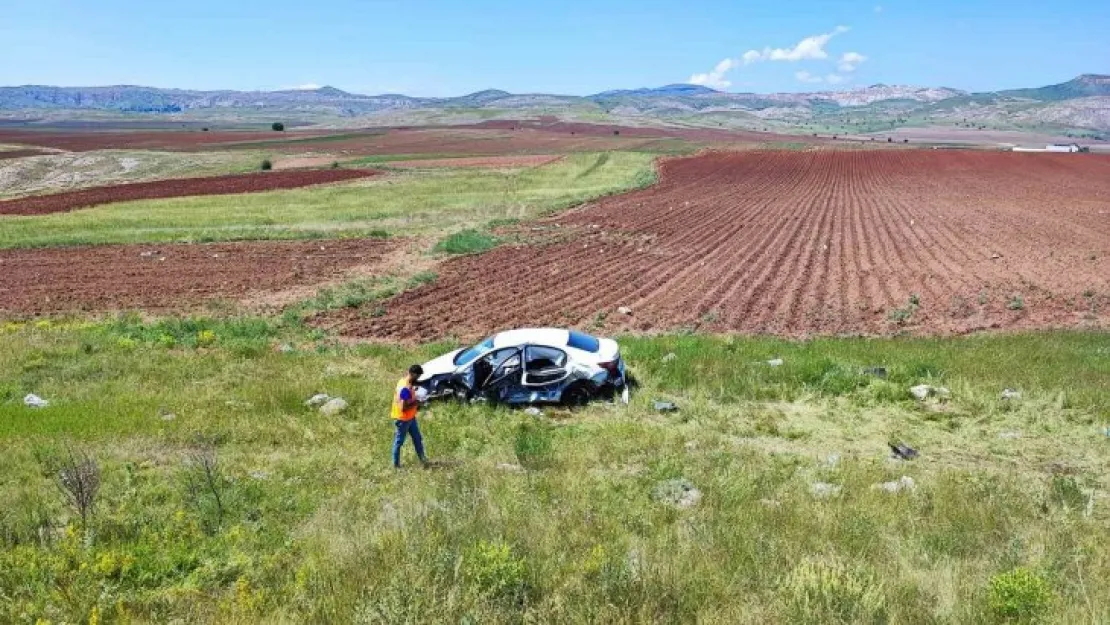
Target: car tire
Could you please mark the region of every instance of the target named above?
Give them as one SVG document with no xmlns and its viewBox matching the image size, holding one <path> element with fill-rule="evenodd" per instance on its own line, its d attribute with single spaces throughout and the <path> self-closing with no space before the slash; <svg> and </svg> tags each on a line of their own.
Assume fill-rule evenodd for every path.
<svg viewBox="0 0 1110 625">
<path fill-rule="evenodd" d="M 562 392 L 560 401 L 564 406 L 572 408 L 579 407 L 583 407 L 589 404 L 594 395 L 591 388 L 586 383 L 580 383 L 572 385 Z"/>
</svg>

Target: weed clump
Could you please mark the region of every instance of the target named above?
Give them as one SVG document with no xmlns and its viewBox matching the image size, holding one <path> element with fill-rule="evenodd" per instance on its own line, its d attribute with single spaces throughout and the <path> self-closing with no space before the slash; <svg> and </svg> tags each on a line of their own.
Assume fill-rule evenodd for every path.
<svg viewBox="0 0 1110 625">
<path fill-rule="evenodd" d="M 264 159 L 261 163 L 260 167 L 262 171 L 269 171 L 273 169 L 273 165 L 270 159 Z"/>
<path fill-rule="evenodd" d="M 453 234 L 439 241 L 435 247 L 435 252 L 458 255 L 480 253 L 493 248 L 498 244 L 498 239 L 487 233 L 472 229 L 468 229 Z"/>
<path fill-rule="evenodd" d="M 990 579 L 989 604 L 991 612 L 998 618 L 1009 622 L 1026 623 L 1037 623 L 1048 610 L 1052 603 L 1053 593 L 1049 582 L 1040 574 L 1027 568 L 1020 567 L 994 576 Z"/>
<path fill-rule="evenodd" d="M 481 541 L 472 547 L 467 553 L 464 559 L 464 568 L 466 576 L 485 594 L 495 597 L 507 599 L 518 597 L 523 593 L 526 583 L 526 568 L 524 560 L 516 556 L 509 545 L 501 542 L 493 542 Z"/>
<path fill-rule="evenodd" d="M 882 583 L 871 571 L 858 567 L 852 567 L 840 561 L 811 558 L 803 561 L 790 571 L 781 585 L 781 591 L 789 612 L 800 622 L 885 622 L 886 609 Z"/>
</svg>

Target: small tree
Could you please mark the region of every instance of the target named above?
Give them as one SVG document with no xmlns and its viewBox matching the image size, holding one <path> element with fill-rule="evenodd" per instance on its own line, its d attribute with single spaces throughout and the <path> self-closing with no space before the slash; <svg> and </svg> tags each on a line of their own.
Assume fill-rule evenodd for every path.
<svg viewBox="0 0 1110 625">
<path fill-rule="evenodd" d="M 261 164 L 261 168 L 263 171 L 267 171 L 271 170 L 273 166 L 272 163 L 269 159 L 264 159 Z"/>
<path fill-rule="evenodd" d="M 82 530 L 87 532 L 89 519 L 94 510 L 101 482 L 101 470 L 96 460 L 84 451 L 67 448 L 65 457 L 60 460 L 55 476 L 56 482 L 67 502 L 81 517 Z"/>
<path fill-rule="evenodd" d="M 194 448 L 187 458 L 183 474 L 183 480 L 188 498 L 201 516 L 209 530 L 213 532 L 221 527 L 226 512 L 224 491 L 225 479 L 219 466 L 216 448 L 212 443 L 198 439 Z"/>
<path fill-rule="evenodd" d="M 274 122 L 271 127 L 273 131 L 279 132 L 284 131 L 284 124 L 281 122 Z"/>
</svg>

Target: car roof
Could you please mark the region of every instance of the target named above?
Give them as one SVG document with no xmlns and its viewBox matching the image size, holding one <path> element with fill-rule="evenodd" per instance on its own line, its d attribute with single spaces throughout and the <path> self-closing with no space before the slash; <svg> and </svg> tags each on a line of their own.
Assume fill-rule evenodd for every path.
<svg viewBox="0 0 1110 625">
<path fill-rule="evenodd" d="M 568 329 L 552 328 L 523 328 L 506 331 L 496 334 L 493 338 L 493 343 L 495 348 L 509 347 L 518 345 L 529 344 L 551 346 L 564 348 L 568 345 L 569 333 Z"/>
</svg>

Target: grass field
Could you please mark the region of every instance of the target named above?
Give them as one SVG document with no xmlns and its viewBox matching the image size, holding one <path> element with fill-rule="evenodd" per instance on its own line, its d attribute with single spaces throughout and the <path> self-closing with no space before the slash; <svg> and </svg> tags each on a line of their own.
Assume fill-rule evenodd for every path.
<svg viewBox="0 0 1110 625">
<path fill-rule="evenodd" d="M 29 158 L 0 161 L 0 198 L 53 193 L 77 188 L 172 178 L 239 173 L 258 170 L 263 156 L 257 153 L 245 152 L 214 152 L 186 153 L 137 150 L 102 150 L 90 152 L 50 154 Z"/>
<path fill-rule="evenodd" d="M 82 244 L 278 239 L 349 236 L 387 233 L 401 235 L 442 234 L 500 219 L 519 219 L 570 206 L 598 196 L 647 185 L 654 180 L 653 154 L 647 153 L 575 154 L 543 167 L 508 170 L 451 170 L 397 174 L 354 184 L 243 195 L 195 197 L 121 203 L 68 213 L 29 217 L 6 217 L 0 220 L 0 248 Z"/>
<path fill-rule="evenodd" d="M 50 321 L 0 326 L 0 622 L 52 622 L 714 622 L 931 623 L 1014 622 L 1097 623 L 1110 621 L 1110 560 L 1105 468 L 1110 440 L 1110 335 L 1066 332 L 942 339 L 830 339 L 808 342 L 693 336 L 622 338 L 624 352 L 642 385 L 629 407 L 598 405 L 572 413 L 549 409 L 543 418 L 486 406 L 435 405 L 420 419 L 435 469 L 394 471 L 389 465 L 388 393 L 400 370 L 447 347 L 341 346 L 322 333 L 259 319 L 141 321 L 127 318 L 101 323 Z M 85 527 L 54 484 L 54 470 L 70 450 L 91 455 L 102 470 L 98 502 Z M 303 406 L 304 399 L 320 391 L 349 400 L 348 412 L 329 418 Z M 916 402 L 906 389 L 921 382 L 950 388 L 950 399 Z M 921 451 L 913 462 L 888 460 L 887 441 L 903 441 Z M 702 496 L 686 509 L 667 502 L 683 492 L 671 480 L 687 480 Z M 911 477 L 915 488 L 891 494 L 874 485 Z M 31 391 L 53 402 L 38 411 L 21 405 Z M 656 398 L 677 402 L 678 413 L 655 413 Z M 1020 400 L 1000 400 L 1006 387 L 1021 391 Z M 878 365 L 888 370 L 885 379 L 862 371 Z"/>
</svg>

